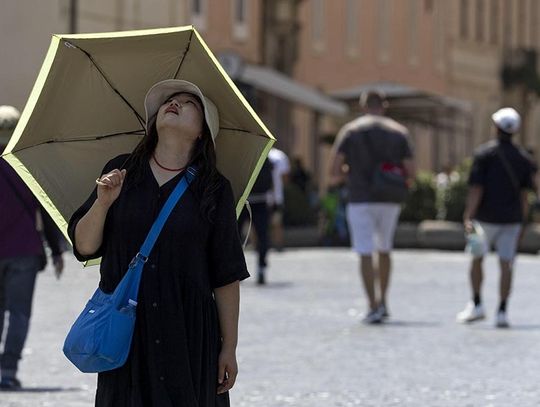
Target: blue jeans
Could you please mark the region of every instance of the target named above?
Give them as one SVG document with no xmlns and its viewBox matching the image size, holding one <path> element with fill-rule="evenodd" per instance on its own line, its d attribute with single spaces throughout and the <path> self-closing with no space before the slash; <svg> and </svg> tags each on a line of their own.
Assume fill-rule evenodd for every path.
<svg viewBox="0 0 540 407">
<path fill-rule="evenodd" d="M 0 356 L 0 369 L 2 378 L 16 377 L 18 365 L 27 335 L 29 326 L 35 282 L 40 263 L 39 255 L 0 259 L 0 341 L 3 336 L 5 313 L 9 311 L 9 317 L 3 352 Z"/>
</svg>

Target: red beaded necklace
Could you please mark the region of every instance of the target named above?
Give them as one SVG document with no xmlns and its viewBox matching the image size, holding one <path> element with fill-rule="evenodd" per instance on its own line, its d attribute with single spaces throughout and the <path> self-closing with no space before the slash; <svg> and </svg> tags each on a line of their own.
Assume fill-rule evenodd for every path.
<svg viewBox="0 0 540 407">
<path fill-rule="evenodd" d="M 153 159 L 158 166 L 163 169 L 167 171 L 175 172 L 179 172 L 184 170 L 186 168 L 185 166 L 177 169 L 174 169 L 168 168 L 159 163 L 155 156 L 155 152 L 152 156 Z"/>
</svg>

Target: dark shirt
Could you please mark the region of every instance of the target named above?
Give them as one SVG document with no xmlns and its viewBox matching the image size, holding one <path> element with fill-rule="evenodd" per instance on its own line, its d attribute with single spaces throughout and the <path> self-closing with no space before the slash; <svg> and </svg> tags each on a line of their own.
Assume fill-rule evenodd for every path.
<svg viewBox="0 0 540 407">
<path fill-rule="evenodd" d="M 169 216 L 144 268 L 139 293 L 136 323 L 132 347 L 127 363 L 120 368 L 99 374 L 96 401 L 97 406 L 122 407 L 126 406 L 195 407 L 229 406 L 227 394 L 216 396 L 220 339 L 219 321 L 213 289 L 249 277 L 237 228 L 233 194 L 229 181 L 221 174 L 213 223 L 209 222 L 199 210 L 200 202 L 190 186 Z M 182 176 L 178 175 L 160 187 L 157 183 L 147 163 L 138 182 L 131 182 L 128 174 L 120 195 L 108 211 L 103 234 L 103 243 L 96 253 L 83 257 L 74 246 L 74 252 L 79 261 L 102 256 L 100 288 L 106 292 L 112 292 L 127 270 L 129 262 L 138 251 L 161 208 Z M 69 223 L 68 230 L 73 243 L 75 227 L 92 205 L 97 196 L 95 190 L 82 207 L 75 212 Z M 118 168 L 126 161 L 126 156 L 119 156 L 108 163 L 102 173 Z"/>
<path fill-rule="evenodd" d="M 349 202 L 355 203 L 374 202 L 374 198 L 370 195 L 371 181 L 376 168 L 383 162 L 401 166 L 404 160 L 412 157 L 412 150 L 408 138 L 408 132 L 406 128 L 388 117 L 372 115 L 365 115 L 345 125 L 337 136 L 338 144 L 337 151 L 345 155 L 345 162 L 349 168 L 347 179 L 347 186 L 349 197 Z"/>
<path fill-rule="evenodd" d="M 38 203 L 31 192 L 10 165 L 4 160 L 0 158 L 0 259 L 15 257 L 39 255 L 43 253 L 42 241 L 38 231 L 36 229 L 36 219 Z"/>
<path fill-rule="evenodd" d="M 523 218 L 521 199 L 521 190 L 532 188 L 532 177 L 534 169 L 530 158 L 525 151 L 517 147 L 510 140 L 493 140 L 478 147 L 475 152 L 468 185 L 475 185 L 483 187 L 483 194 L 475 218 L 478 220 L 490 223 L 521 223 Z M 515 175 L 511 176 L 499 154 L 503 154 Z"/>
</svg>

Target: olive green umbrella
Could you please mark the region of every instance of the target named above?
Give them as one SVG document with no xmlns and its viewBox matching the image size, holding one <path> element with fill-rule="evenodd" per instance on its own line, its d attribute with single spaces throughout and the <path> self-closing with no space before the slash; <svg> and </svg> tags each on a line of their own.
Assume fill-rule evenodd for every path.
<svg viewBox="0 0 540 407">
<path fill-rule="evenodd" d="M 67 221 L 93 190 L 96 179 L 106 162 L 117 155 L 132 151 L 144 134 L 144 96 L 153 83 L 172 78 L 188 80 L 196 84 L 218 107 L 220 118 L 220 130 L 216 140 L 217 167 L 231 181 L 239 213 L 264 160 L 274 141 L 273 137 L 220 65 L 197 31 L 191 26 L 122 32 L 67 35 L 53 35 L 49 50 L 23 113 L 2 157 L 12 165 L 65 233 Z"/>
</svg>

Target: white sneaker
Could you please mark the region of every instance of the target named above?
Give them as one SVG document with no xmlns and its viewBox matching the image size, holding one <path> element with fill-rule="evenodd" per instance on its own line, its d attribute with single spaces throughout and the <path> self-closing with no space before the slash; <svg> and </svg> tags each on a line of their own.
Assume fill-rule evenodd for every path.
<svg viewBox="0 0 540 407">
<path fill-rule="evenodd" d="M 509 324 L 507 319 L 506 312 L 503 311 L 499 311 L 496 316 L 496 327 L 499 328 L 509 328 Z"/>
<path fill-rule="evenodd" d="M 469 302 L 466 306 L 464 310 L 457 314 L 456 318 L 456 322 L 465 324 L 481 320 L 485 318 L 485 314 L 482 305 L 477 305 L 475 306 L 473 302 Z"/>
</svg>

